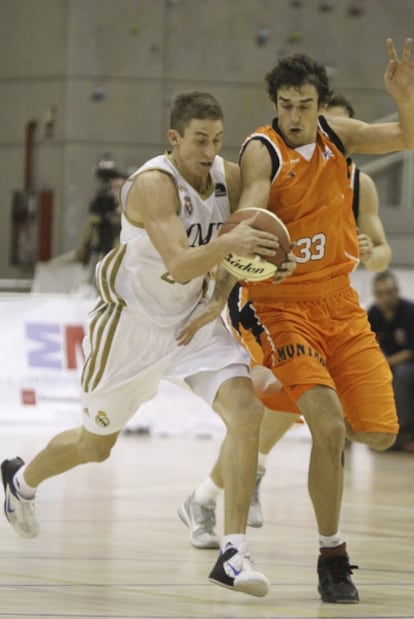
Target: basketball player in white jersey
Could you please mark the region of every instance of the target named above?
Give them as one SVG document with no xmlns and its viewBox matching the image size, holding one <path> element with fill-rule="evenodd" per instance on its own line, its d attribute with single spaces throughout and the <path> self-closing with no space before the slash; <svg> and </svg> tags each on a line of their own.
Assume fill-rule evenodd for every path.
<svg viewBox="0 0 414 619">
<path fill-rule="evenodd" d="M 228 430 L 222 449 L 222 474 L 225 490 L 225 531 L 221 553 L 210 575 L 211 581 L 232 589 L 257 596 L 266 595 L 269 583 L 264 575 L 254 570 L 246 545 L 245 532 L 248 506 L 256 475 L 258 439 L 263 407 L 254 392 L 245 353 L 219 318 L 202 328 L 187 346 L 178 345 L 179 333 L 203 299 L 208 282 L 206 276 L 230 251 L 246 256 L 253 254 L 273 256 L 278 246 L 276 236 L 255 230 L 247 221 L 217 239 L 218 229 L 229 213 L 229 202 L 236 201 L 238 167 L 218 157 L 223 135 L 223 116 L 220 104 L 208 93 L 194 92 L 177 96 L 173 106 L 168 136 L 173 152 L 149 160 L 125 182 L 121 192 L 122 218 L 121 244 L 104 257 L 97 267 L 96 277 L 99 299 L 92 313 L 85 348 L 86 358 L 82 375 L 83 403 L 83 426 L 59 434 L 26 465 L 20 457 L 2 462 L 6 518 L 21 536 L 30 538 L 40 534 L 34 505 L 35 492 L 41 482 L 81 464 L 102 461 L 108 458 L 122 428 L 141 405 L 156 394 L 160 380 L 172 374 L 180 377 L 221 416 Z"/>
</svg>

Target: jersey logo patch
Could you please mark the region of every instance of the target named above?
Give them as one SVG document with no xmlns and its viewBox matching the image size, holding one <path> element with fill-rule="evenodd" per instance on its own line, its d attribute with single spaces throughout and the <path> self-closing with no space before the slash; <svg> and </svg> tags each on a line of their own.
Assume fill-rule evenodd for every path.
<svg viewBox="0 0 414 619">
<path fill-rule="evenodd" d="M 226 188 L 224 184 L 220 183 L 216 183 L 215 186 L 215 197 L 222 197 L 227 195 Z"/>
<path fill-rule="evenodd" d="M 326 146 L 325 145 L 325 149 L 323 153 L 322 154 L 323 159 L 326 161 L 330 158 L 333 157 L 335 157 L 334 153 Z"/>
<path fill-rule="evenodd" d="M 184 210 L 186 215 L 189 216 L 192 214 L 193 210 L 193 206 L 191 200 L 189 196 L 185 196 L 184 199 Z"/>
</svg>

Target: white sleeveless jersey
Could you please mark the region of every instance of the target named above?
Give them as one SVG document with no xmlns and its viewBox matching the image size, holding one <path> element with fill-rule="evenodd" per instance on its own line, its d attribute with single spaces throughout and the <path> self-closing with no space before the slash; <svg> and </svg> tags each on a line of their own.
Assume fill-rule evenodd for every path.
<svg viewBox="0 0 414 619">
<path fill-rule="evenodd" d="M 125 209 L 127 197 L 135 178 L 140 174 L 149 170 L 161 170 L 169 174 L 176 184 L 179 203 L 179 211 L 178 215 L 186 230 L 189 246 L 196 247 L 207 243 L 217 237 L 219 228 L 229 215 L 230 211 L 224 160 L 217 155 L 210 171 L 212 181 L 211 190 L 206 196 L 201 196 L 179 173 L 167 155 L 161 155 L 149 160 L 127 179 L 121 190 L 122 222 L 120 246 L 108 253 L 98 265 L 96 271 L 96 281 L 99 294 L 104 302 L 128 307 L 149 320 L 165 327 L 176 325 L 189 315 L 201 298 L 206 284 L 206 276 L 197 277 L 185 284 L 175 282 L 169 274 L 161 257 L 153 245 L 145 229 L 131 223 L 125 216 Z M 154 200 L 158 199 L 154 193 Z"/>
</svg>

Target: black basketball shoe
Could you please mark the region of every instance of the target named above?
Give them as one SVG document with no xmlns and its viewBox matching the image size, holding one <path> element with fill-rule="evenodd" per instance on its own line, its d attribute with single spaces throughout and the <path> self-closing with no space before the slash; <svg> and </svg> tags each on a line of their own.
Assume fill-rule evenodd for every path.
<svg viewBox="0 0 414 619">
<path fill-rule="evenodd" d="M 317 568 L 319 579 L 318 590 L 324 602 L 335 603 L 357 603 L 359 599 L 358 591 L 350 578 L 354 569 L 358 569 L 358 566 L 349 564 L 349 557 L 346 551 L 345 543 L 338 547 L 333 549 L 322 549 L 319 557 Z"/>
</svg>

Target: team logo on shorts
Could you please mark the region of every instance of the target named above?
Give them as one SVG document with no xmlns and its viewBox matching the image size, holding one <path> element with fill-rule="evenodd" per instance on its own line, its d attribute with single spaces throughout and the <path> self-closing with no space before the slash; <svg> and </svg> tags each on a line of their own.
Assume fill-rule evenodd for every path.
<svg viewBox="0 0 414 619">
<path fill-rule="evenodd" d="M 110 421 L 106 413 L 102 411 L 99 411 L 95 417 L 95 420 L 96 424 L 102 428 L 106 428 L 110 423 Z"/>
</svg>

